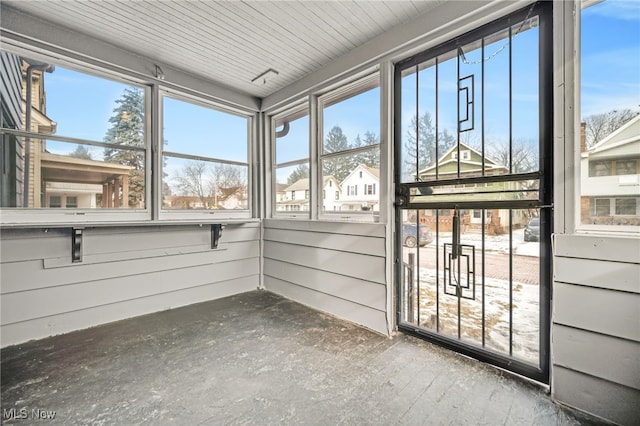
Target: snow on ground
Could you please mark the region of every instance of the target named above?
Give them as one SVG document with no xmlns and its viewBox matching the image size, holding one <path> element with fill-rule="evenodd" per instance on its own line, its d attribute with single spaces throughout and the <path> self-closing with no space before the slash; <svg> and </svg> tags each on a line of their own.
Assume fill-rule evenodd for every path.
<svg viewBox="0 0 640 426">
<path fill-rule="evenodd" d="M 438 289 L 436 289 L 436 270 L 420 268 L 419 310 L 420 320 L 414 319 L 419 325 L 436 331 L 436 318 L 439 318 L 439 332 L 456 338 L 458 331 L 458 307 L 460 311 L 461 340 L 482 345 L 482 316 L 484 299 L 485 339 L 486 347 L 509 355 L 509 281 L 486 278 L 483 292 L 482 283 L 476 283 L 475 300 L 461 298 L 459 308 L 454 286 L 446 291 L 453 294 L 445 294 L 442 273 Z M 513 317 L 512 337 L 513 356 L 537 365 L 538 361 L 539 329 L 539 285 L 513 282 L 513 299 L 512 303 Z M 471 290 L 464 290 L 464 295 L 471 297 Z M 436 314 L 436 298 L 438 298 L 439 309 Z"/>
<path fill-rule="evenodd" d="M 521 255 L 539 257 L 540 248 L 538 242 L 525 242 L 522 230 L 513 231 L 512 244 L 514 254 Z M 486 251 L 509 254 L 509 234 L 501 235 L 485 235 L 485 241 L 484 246 Z M 482 238 L 481 234 L 465 233 L 461 234 L 461 244 L 472 244 L 479 248 L 482 246 Z M 439 247 L 446 243 L 451 243 L 452 232 L 440 232 L 439 243 Z"/>
</svg>

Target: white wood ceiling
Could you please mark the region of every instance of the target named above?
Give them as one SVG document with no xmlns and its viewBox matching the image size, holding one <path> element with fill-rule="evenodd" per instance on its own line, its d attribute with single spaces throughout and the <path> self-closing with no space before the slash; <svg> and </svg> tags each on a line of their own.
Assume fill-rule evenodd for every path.
<svg viewBox="0 0 640 426">
<path fill-rule="evenodd" d="M 381 1 L 363 0 L 311 1 L 307 0 L 279 1 L 234 1 L 80 0 L 46 1 L 1 0 L 7 5 L 60 26 L 88 35 L 147 58 L 203 77 L 257 97 L 265 97 L 307 75 L 378 35 L 431 10 L 444 0 L 411 0 Z M 250 81 L 270 67 L 280 73 L 263 84 L 262 78 L 256 84 Z"/>
</svg>

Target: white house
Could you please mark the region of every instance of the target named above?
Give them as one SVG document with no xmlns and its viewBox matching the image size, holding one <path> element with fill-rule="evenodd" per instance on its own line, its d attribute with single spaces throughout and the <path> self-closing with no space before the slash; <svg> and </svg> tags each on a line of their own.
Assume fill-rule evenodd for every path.
<svg viewBox="0 0 640 426">
<path fill-rule="evenodd" d="M 589 149 L 581 153 L 581 218 L 583 223 L 602 224 L 640 225 L 638 217 L 640 210 L 640 115 L 634 118 Z"/>
<path fill-rule="evenodd" d="M 298 180 L 289 186 L 285 188 L 283 192 L 277 195 L 277 207 L 278 211 L 309 211 L 309 178 L 304 178 Z M 325 176 L 323 179 L 323 207 L 324 211 L 335 211 L 340 209 L 340 186 L 334 176 Z"/>
<path fill-rule="evenodd" d="M 344 211 L 379 211 L 379 170 L 361 164 L 354 169 L 342 182 L 340 186 L 342 191 L 340 202 L 339 210 Z"/>
</svg>

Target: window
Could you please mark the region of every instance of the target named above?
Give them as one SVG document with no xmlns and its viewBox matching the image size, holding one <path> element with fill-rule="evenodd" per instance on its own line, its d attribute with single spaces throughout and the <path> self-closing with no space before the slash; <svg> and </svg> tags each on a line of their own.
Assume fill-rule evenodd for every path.
<svg viewBox="0 0 640 426">
<path fill-rule="evenodd" d="M 58 208 L 62 207 L 61 196 L 53 196 L 53 195 L 49 197 L 49 207 L 54 208 Z"/>
<path fill-rule="evenodd" d="M 611 200 L 608 198 L 597 198 L 593 200 L 594 202 L 594 212 L 595 216 L 610 216 L 611 212 Z"/>
<path fill-rule="evenodd" d="M 162 98 L 163 125 L 162 168 L 162 209 L 164 216 L 177 217 L 176 213 L 195 210 L 200 211 L 213 211 L 220 216 L 249 216 L 249 139 L 250 118 L 239 114 L 189 100 L 176 98 L 166 92 Z"/>
<path fill-rule="evenodd" d="M 637 159 L 631 159 L 627 160 L 616 160 L 616 175 L 632 175 L 637 174 Z"/>
<path fill-rule="evenodd" d="M 273 211 L 275 216 L 293 211 L 309 211 L 309 123 L 308 103 L 302 104 L 272 118 L 272 136 L 274 141 L 272 153 L 273 159 L 274 188 L 282 187 L 286 188 L 284 198 L 273 200 L 274 204 Z M 305 200 L 296 200 L 296 191 L 304 191 Z M 304 217 L 309 218 L 308 214 Z"/>
<path fill-rule="evenodd" d="M 374 195 L 376 194 L 375 190 L 376 186 L 375 182 L 374 184 L 365 184 L 364 186 L 366 195 Z"/>
<path fill-rule="evenodd" d="M 607 0 L 603 1 L 583 1 L 580 16 L 580 114 L 581 120 L 579 145 L 580 149 L 580 228 L 586 230 L 598 230 L 630 232 L 640 232 L 640 213 L 637 207 L 638 181 L 638 153 L 640 149 L 640 80 L 640 63 L 637 59 L 640 55 L 640 10 L 636 2 L 624 0 Z M 616 66 L 602 66 L 607 63 Z"/>
<path fill-rule="evenodd" d="M 76 196 L 67 196 L 66 199 L 66 208 L 77 208 L 78 206 L 78 197 Z"/>
<path fill-rule="evenodd" d="M 4 164 L 10 170 L 4 170 L 1 203 L 3 221 L 14 222 L 50 219 L 47 215 L 32 215 L 29 210 L 66 207 L 86 210 L 82 216 L 65 216 L 65 220 L 87 221 L 121 218 L 125 211 L 129 218 L 149 218 L 147 171 L 149 167 L 149 144 L 147 126 L 147 89 L 140 85 L 73 70 L 53 63 L 49 64 L 3 51 L 0 71 L 3 81 L 11 82 L 2 101 L 11 105 L 9 116 L 2 119 L 3 151 L 10 158 L 5 158 Z M 10 209 L 21 208 L 20 212 Z"/>
<path fill-rule="evenodd" d="M 379 184 L 380 152 L 380 95 L 378 74 L 375 74 L 319 97 L 320 122 L 322 125 L 319 139 L 320 151 L 320 166 L 322 179 L 334 178 L 340 191 L 336 192 L 336 199 L 331 203 L 325 203 L 322 213 L 324 218 L 331 218 L 333 213 L 350 212 L 349 220 L 377 220 L 379 209 L 379 198 L 375 196 L 375 185 Z M 345 219 L 345 215 L 339 215 L 340 219 Z M 360 212 L 361 217 L 352 213 Z"/>
<path fill-rule="evenodd" d="M 607 176 L 611 176 L 611 161 L 591 161 L 589 164 L 589 176 L 592 177 Z"/>
<path fill-rule="evenodd" d="M 623 198 L 615 198 L 615 215 L 622 215 L 635 216 L 637 213 L 637 199 L 632 197 L 627 197 Z"/>
</svg>

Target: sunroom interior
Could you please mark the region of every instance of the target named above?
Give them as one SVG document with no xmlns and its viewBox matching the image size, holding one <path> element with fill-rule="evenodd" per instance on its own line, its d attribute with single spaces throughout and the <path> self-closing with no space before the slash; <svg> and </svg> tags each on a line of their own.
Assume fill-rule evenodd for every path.
<svg viewBox="0 0 640 426">
<path fill-rule="evenodd" d="M 240 337 L 263 327 L 291 333 L 281 345 L 255 342 L 277 368 L 296 338 L 325 346 L 345 375 L 350 363 L 371 375 L 362 382 L 382 387 L 413 368 L 455 368 L 464 354 L 505 373 L 508 380 L 531 382 L 544 398 L 579 415 L 585 423 L 637 424 L 640 413 L 640 151 L 638 69 L 617 109 L 629 108 L 630 116 L 601 138 L 586 142 L 581 79 L 585 74 L 587 9 L 622 4 L 632 26 L 630 56 L 640 51 L 639 7 L 618 0 L 533 2 L 488 0 L 161 2 L 147 1 L 35 2 L 4 0 L 0 4 L 2 103 L 2 196 L 0 208 L 0 272 L 3 421 L 27 418 L 37 408 L 40 382 L 51 388 L 46 371 L 34 379 L 25 371 L 50 359 L 88 361 L 71 355 L 74 337 L 97 341 L 80 346 L 100 359 L 119 345 L 116 333 L 129 333 L 122 341 L 144 360 L 177 354 L 174 369 L 206 377 L 205 366 L 187 358 L 223 352 L 228 343 L 211 328 L 226 323 Z M 526 417 L 487 417 L 483 397 L 472 395 L 464 418 L 418 398 L 420 410 L 391 414 L 395 391 L 381 393 L 380 410 L 349 397 L 343 400 L 362 409 L 355 418 L 346 405 L 325 406 L 328 412 L 290 408 L 317 403 L 308 387 L 340 388 L 327 356 L 306 358 L 309 377 L 285 376 L 306 383 L 279 413 L 265 408 L 287 392 L 278 386 L 255 392 L 238 364 L 225 365 L 258 403 L 238 414 L 208 409 L 182 418 L 197 423 L 365 423 L 524 422 Z M 107 421 L 180 423 L 180 413 L 156 418 L 131 402 L 111 411 Z M 193 331 L 177 353 L 171 335 L 182 318 Z M 251 358 L 252 345 L 246 342 L 214 357 Z M 99 421 L 101 417 L 72 416 L 59 406 L 59 422 Z M 125 386 L 106 370 L 94 370 L 106 386 Z M 536 418 L 538 424 L 572 422 L 556 412 L 554 419 Z M 88 379 L 80 374 L 72 395 L 81 396 Z M 410 356 L 394 344 L 416 339 Z M 458 374 L 488 376 L 476 366 Z M 154 328 L 163 330 L 163 341 L 150 337 Z M 430 387 L 413 381 L 419 395 Z M 204 393 L 191 399 L 206 406 Z"/>
</svg>

